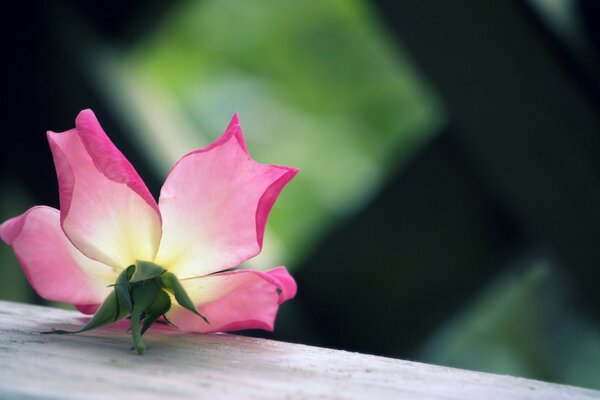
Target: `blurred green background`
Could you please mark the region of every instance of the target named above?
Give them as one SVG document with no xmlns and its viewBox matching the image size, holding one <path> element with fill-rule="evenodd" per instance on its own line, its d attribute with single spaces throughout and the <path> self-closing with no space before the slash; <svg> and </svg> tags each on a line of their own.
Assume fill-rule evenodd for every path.
<svg viewBox="0 0 600 400">
<path fill-rule="evenodd" d="M 234 111 L 239 114 L 251 155 L 260 162 L 297 166 L 302 172 L 283 192 L 269 219 L 263 253 L 247 263 L 256 269 L 287 265 L 299 283 L 298 297 L 282 306 L 275 333 L 248 332 L 254 335 L 590 387 L 600 389 L 600 106 L 600 8 L 597 2 L 581 0 L 478 1 L 392 0 L 217 1 L 213 0 L 148 1 L 85 3 L 66 0 L 15 5 L 3 36 L 10 39 L 5 53 L 3 110 L 4 136 L 1 173 L 0 216 L 5 220 L 36 204 L 58 205 L 57 186 L 44 130 L 69 130 L 79 109 L 93 108 L 108 134 L 138 170 L 155 196 L 171 166 L 185 153 L 208 144 L 222 133 Z M 29 287 L 9 247 L 1 245 L 0 299 L 44 304 Z"/>
</svg>

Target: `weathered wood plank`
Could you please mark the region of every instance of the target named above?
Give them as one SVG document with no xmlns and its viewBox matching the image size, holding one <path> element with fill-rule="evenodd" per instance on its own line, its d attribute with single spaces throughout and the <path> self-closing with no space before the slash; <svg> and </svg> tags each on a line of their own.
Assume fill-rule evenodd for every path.
<svg viewBox="0 0 600 400">
<path fill-rule="evenodd" d="M 70 329 L 81 325 L 83 316 L 76 312 L 0 301 L 0 398 L 13 399 L 95 399 L 108 397 L 132 399 L 185 399 L 190 398 L 231 399 L 375 398 L 408 399 L 600 399 L 600 392 L 591 390 L 524 379 L 448 368 L 407 361 L 226 334 L 198 335 L 181 333 L 165 328 L 152 330 L 146 335 L 147 353 L 141 357 L 130 350 L 131 338 L 123 329 L 109 328 L 76 335 L 43 335 L 38 332 L 57 327 Z"/>
</svg>

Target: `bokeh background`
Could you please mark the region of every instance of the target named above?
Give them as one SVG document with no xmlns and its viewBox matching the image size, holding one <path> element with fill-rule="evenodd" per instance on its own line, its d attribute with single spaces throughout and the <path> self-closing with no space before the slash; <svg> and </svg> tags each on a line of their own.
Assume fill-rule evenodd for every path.
<svg viewBox="0 0 600 400">
<path fill-rule="evenodd" d="M 240 0 L 118 1 L 88 2 L 62 1 L 13 3 L 4 19 L 0 217 L 5 220 L 36 204 L 58 205 L 57 184 L 44 132 L 70 129 L 79 110 L 92 107 L 113 141 L 133 163 L 156 197 L 171 165 L 186 152 L 206 145 L 221 134 L 235 111 L 239 113 L 251 154 L 260 162 L 299 166 L 302 172 L 283 192 L 269 219 L 263 254 L 248 263 L 256 269 L 286 264 L 299 281 L 298 298 L 282 306 L 275 333 L 247 332 L 277 339 L 527 377 L 600 389 L 600 7 L 596 0 L 400 0 L 310 0 L 298 1 Z M 0 299 L 45 304 L 30 289 L 8 245 L 0 245 Z"/>
</svg>

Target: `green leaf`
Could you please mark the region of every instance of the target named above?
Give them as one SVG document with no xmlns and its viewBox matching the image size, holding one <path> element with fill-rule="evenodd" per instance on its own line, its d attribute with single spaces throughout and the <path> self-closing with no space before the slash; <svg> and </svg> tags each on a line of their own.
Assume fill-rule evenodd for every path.
<svg viewBox="0 0 600 400">
<path fill-rule="evenodd" d="M 131 313 L 131 329 L 134 341 L 134 346 L 139 354 L 143 354 L 145 347 L 142 340 L 140 328 L 140 322 L 142 314 L 156 302 L 158 296 L 159 290 L 157 282 L 153 280 L 145 280 L 142 282 L 132 286 L 133 309 Z"/>
<path fill-rule="evenodd" d="M 123 302 L 129 312 L 131 312 L 133 308 L 133 304 L 130 293 L 130 285 L 128 281 L 132 276 L 135 270 L 135 265 L 131 265 L 126 268 L 120 273 L 114 286 L 117 296 L 118 300 Z"/>
<path fill-rule="evenodd" d="M 206 317 L 199 312 L 178 279 L 172 272 L 166 272 L 159 277 L 166 289 L 173 293 L 178 304 L 199 316 L 208 324 L 210 323 Z"/>
<path fill-rule="evenodd" d="M 152 262 L 147 261 L 143 261 L 137 260 L 135 266 L 135 270 L 132 276 L 129 281 L 131 283 L 139 282 L 159 277 L 162 274 L 166 271 L 164 268 Z"/>
<path fill-rule="evenodd" d="M 92 318 L 85 326 L 80 329 L 75 331 L 55 330 L 41 333 L 48 334 L 65 334 L 80 333 L 111 324 L 119 320 L 124 318 L 128 315 L 128 311 L 123 302 L 119 302 L 115 291 L 112 291 Z"/>
<path fill-rule="evenodd" d="M 170 310 L 171 306 L 171 301 L 170 297 L 164 290 L 160 289 L 158 292 L 156 300 L 146 311 L 146 317 L 143 322 L 143 326 L 141 332 L 142 336 L 148 328 L 162 315 L 166 314 Z"/>
</svg>

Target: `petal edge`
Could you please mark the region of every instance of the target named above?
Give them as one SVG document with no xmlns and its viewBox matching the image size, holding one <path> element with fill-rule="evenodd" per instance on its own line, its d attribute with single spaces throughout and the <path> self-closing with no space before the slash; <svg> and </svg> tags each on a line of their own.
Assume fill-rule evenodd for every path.
<svg viewBox="0 0 600 400">
<path fill-rule="evenodd" d="M 234 267 L 259 254 L 262 248 L 265 225 L 269 214 L 277 197 L 283 188 L 299 171 L 295 168 L 257 163 L 251 158 L 246 149 L 242 132 L 235 114 L 225 133 L 213 143 L 205 148 L 191 152 L 182 157 L 171 171 L 162 188 L 159 203 L 163 221 L 163 234 L 156 262 L 174 273 L 181 279 L 206 275 Z"/>
<path fill-rule="evenodd" d="M 47 300 L 56 301 L 82 306 L 101 303 L 110 290 L 106 287 L 114 272 L 112 268 L 87 258 L 76 249 L 64 234 L 60 226 L 59 211 L 50 207 L 42 206 L 35 206 L 19 216 L 12 218 L 0 225 L 0 237 L 11 246 L 23 270 L 28 281 L 39 295 Z"/>
<path fill-rule="evenodd" d="M 59 186 L 61 213 L 61 225 L 66 235 L 79 250 L 90 258 L 121 269 L 137 259 L 153 260 L 158 249 L 161 233 L 161 219 L 158 207 L 141 179 L 129 162 L 118 150 L 106 135 L 90 110 L 84 110 L 77 116 L 75 128 L 61 133 L 49 132 L 47 134 L 56 167 Z"/>
<path fill-rule="evenodd" d="M 200 312 L 208 318 L 210 325 L 205 324 L 201 319 L 190 312 L 181 308 L 175 309 L 168 315 L 170 320 L 181 329 L 186 331 L 206 333 L 248 329 L 262 329 L 272 332 L 279 305 L 295 295 L 295 282 L 284 267 L 279 267 L 266 272 L 251 270 L 238 270 L 214 274 L 206 277 L 182 281 L 186 290 L 197 306 Z"/>
</svg>

